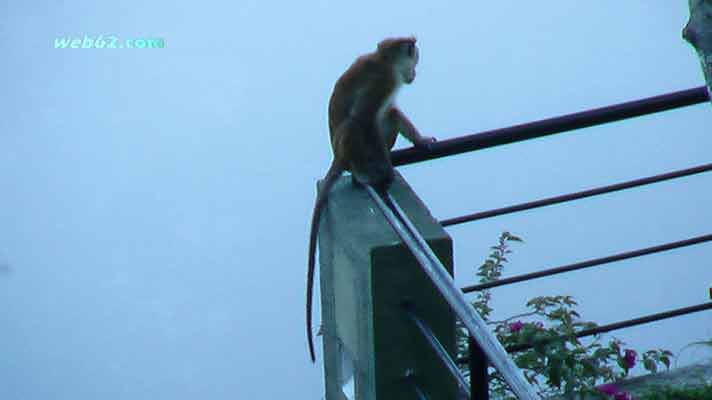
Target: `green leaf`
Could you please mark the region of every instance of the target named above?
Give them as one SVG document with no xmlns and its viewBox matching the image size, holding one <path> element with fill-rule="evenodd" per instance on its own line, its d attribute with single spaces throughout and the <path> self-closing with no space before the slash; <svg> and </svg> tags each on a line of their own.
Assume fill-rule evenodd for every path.
<svg viewBox="0 0 712 400">
<path fill-rule="evenodd" d="M 610 342 L 609 347 L 616 353 L 620 353 L 620 346 L 618 342 L 614 340 Z"/>
<path fill-rule="evenodd" d="M 596 350 L 595 350 L 593 354 L 593 357 L 596 358 L 606 358 L 611 354 L 611 350 L 607 348 L 600 348 Z"/>
<path fill-rule="evenodd" d="M 584 360 L 581 365 L 582 365 L 582 372 L 584 376 L 589 377 L 593 377 L 598 375 L 598 371 L 595 365 L 591 362 L 587 360 Z"/>
<path fill-rule="evenodd" d="M 661 356 L 660 359 L 661 362 L 665 365 L 667 369 L 669 369 L 671 364 L 670 358 L 667 356 Z"/>
<path fill-rule="evenodd" d="M 508 236 L 508 240 L 513 241 L 520 242 L 524 242 L 522 241 L 524 240 L 517 236 L 509 234 Z"/>
<path fill-rule="evenodd" d="M 645 369 L 653 373 L 656 373 L 657 371 L 657 366 L 655 362 L 651 359 L 650 358 L 646 358 L 645 360 L 644 358 L 643 364 Z"/>
</svg>

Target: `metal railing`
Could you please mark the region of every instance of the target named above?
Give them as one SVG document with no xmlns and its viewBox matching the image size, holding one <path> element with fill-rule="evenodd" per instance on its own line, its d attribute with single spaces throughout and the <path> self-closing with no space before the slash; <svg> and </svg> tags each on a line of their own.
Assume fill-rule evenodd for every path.
<svg viewBox="0 0 712 400">
<path fill-rule="evenodd" d="M 489 361 L 501 374 L 511 389 L 519 399 L 528 400 L 540 399 L 539 395 L 527 381 L 521 371 L 507 354 L 504 348 L 474 309 L 466 300 L 461 290 L 456 287 L 448 272 L 395 200 L 386 192 L 383 199 L 373 187 L 367 185 L 366 189 L 373 200 L 395 232 L 414 256 L 423 270 L 433 283 L 471 335 L 486 355 Z M 441 356 L 455 379 L 460 385 L 460 389 L 466 394 L 470 395 L 470 388 L 459 374 L 457 368 L 452 369 L 454 362 L 438 343 L 432 343 L 436 352 Z M 429 340 L 435 338 L 423 323 L 425 337 Z"/>
<path fill-rule="evenodd" d="M 551 135 L 649 114 L 702 103 L 711 100 L 705 86 L 685 90 L 590 110 L 548 119 L 503 128 L 436 142 L 426 148 L 414 147 L 391 152 L 392 161 L 395 166 L 424 161 L 527 140 Z"/>
<path fill-rule="evenodd" d="M 448 273 L 394 200 L 386 192 L 384 201 L 373 188 L 367 187 L 369 193 L 397 234 L 415 256 L 421 266 L 450 305 L 469 333 L 470 356 L 453 361 L 423 321 L 419 319 L 411 303 L 405 310 L 464 392 L 473 399 L 488 400 L 488 367 L 492 366 L 498 370 L 517 397 L 521 399 L 540 398 L 536 392 L 506 353 L 526 350 L 531 347 L 531 343 L 510 347 L 505 350 L 462 294 L 582 269 L 712 241 L 712 235 L 705 235 L 612 255 L 507 278 L 492 282 L 456 289 Z M 434 143 L 429 148 L 410 148 L 391 152 L 394 165 L 408 164 L 531 139 L 706 102 L 711 98 L 705 86 L 591 110 L 480 133 Z M 440 224 L 447 226 L 599 195 L 711 171 L 712 163 L 699 166 L 559 196 L 547 198 L 443 220 Z M 703 303 L 582 330 L 576 333 L 575 337 L 583 337 L 712 309 L 712 303 Z M 470 388 L 454 363 L 470 363 Z"/>
</svg>

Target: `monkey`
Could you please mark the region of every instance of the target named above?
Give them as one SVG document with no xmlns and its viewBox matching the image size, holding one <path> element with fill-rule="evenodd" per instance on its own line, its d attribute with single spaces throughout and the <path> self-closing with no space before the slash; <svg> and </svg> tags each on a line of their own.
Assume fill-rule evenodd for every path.
<svg viewBox="0 0 712 400">
<path fill-rule="evenodd" d="M 390 150 L 395 143 L 399 132 L 415 145 L 421 147 L 427 147 L 436 139 L 421 135 L 410 120 L 395 106 L 394 99 L 401 86 L 413 83 L 416 74 L 415 68 L 420 58 L 415 37 L 385 39 L 378 44 L 375 51 L 359 57 L 336 82 L 328 105 L 328 121 L 333 160 L 319 188 L 312 215 L 308 253 L 306 300 L 306 325 L 310 359 L 315 362 L 312 328 L 312 307 L 316 246 L 321 214 L 331 188 L 344 171 L 350 171 L 355 184 L 368 184 L 382 192 L 386 190 L 394 179 L 394 171 L 390 158 Z"/>
<path fill-rule="evenodd" d="M 402 74 L 402 82 L 398 83 L 388 100 L 384 105 L 384 113 L 377 117 L 381 133 L 387 148 L 391 149 L 394 145 L 399 132 L 417 147 L 427 147 L 436 140 L 432 137 L 428 137 L 421 135 L 414 125 L 394 103 L 395 95 L 402 83 L 411 84 L 415 77 L 415 66 L 418 62 L 419 52 L 415 42 L 415 38 L 407 38 L 405 39 L 387 39 L 379 43 L 378 50 L 386 46 L 389 41 L 408 40 L 413 40 L 413 44 L 415 53 L 412 68 L 404 70 Z M 363 70 L 362 63 L 368 63 L 373 56 L 379 51 L 358 58 L 336 83 L 329 103 L 328 114 L 328 120 L 332 150 L 336 153 L 334 137 L 338 127 L 350 115 L 353 102 L 353 96 L 347 96 L 343 93 L 354 93 L 359 89 L 366 77 L 353 76 Z"/>
</svg>

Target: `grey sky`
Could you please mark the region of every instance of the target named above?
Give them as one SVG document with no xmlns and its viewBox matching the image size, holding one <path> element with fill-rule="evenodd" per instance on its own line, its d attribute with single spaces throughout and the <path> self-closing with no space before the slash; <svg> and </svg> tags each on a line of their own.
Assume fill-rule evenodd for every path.
<svg viewBox="0 0 712 400">
<path fill-rule="evenodd" d="M 679 37 L 687 17 L 687 1 L 507 2 L 335 2 L 215 1 L 25 2 L 14 0 L 0 5 L 0 108 L 0 263 L 10 264 L 11 272 L 0 277 L 0 398 L 9 400 L 72 399 L 319 399 L 323 391 L 321 367 L 308 364 L 303 313 L 307 234 L 315 186 L 330 161 L 325 109 L 333 83 L 357 55 L 372 50 L 378 40 L 391 35 L 417 35 L 421 51 L 418 79 L 401 93 L 400 104 L 424 133 L 442 139 L 703 85 L 695 51 Z M 404 167 L 400 170 L 437 217 L 443 218 L 710 162 L 712 107 L 701 105 L 524 143 Z M 473 267 L 479 265 L 502 229 L 522 236 L 527 243 L 516 246 L 508 274 L 524 272 L 710 233 L 711 176 L 702 175 L 649 187 L 450 228 L 455 244 L 457 279 L 462 285 L 474 282 Z M 585 318 L 604 323 L 705 301 L 711 279 L 710 244 L 494 290 L 498 317 L 521 311 L 526 298 L 548 294 L 572 294 L 581 302 Z M 636 348 L 666 347 L 676 351 L 690 341 L 712 338 L 711 312 L 615 333 Z M 55 37 L 164 37 L 166 49 L 53 49 Z M 696 350 L 682 354 L 683 364 L 705 356 Z"/>
</svg>

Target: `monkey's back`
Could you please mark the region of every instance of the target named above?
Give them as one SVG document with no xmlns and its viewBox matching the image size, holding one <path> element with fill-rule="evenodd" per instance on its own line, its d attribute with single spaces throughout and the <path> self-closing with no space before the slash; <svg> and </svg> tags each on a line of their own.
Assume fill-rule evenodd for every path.
<svg viewBox="0 0 712 400">
<path fill-rule="evenodd" d="M 392 167 L 390 163 L 389 146 L 383 142 L 381 129 L 385 126 L 378 123 L 379 113 L 383 114 L 385 108 L 395 90 L 396 82 L 392 71 L 375 52 L 358 58 L 336 82 L 329 102 L 328 117 L 331 143 L 334 156 L 342 158 L 344 162 L 344 170 L 354 172 L 351 165 L 356 164 L 359 175 L 371 183 L 380 176 L 384 179 L 392 179 Z M 340 132 L 339 128 L 345 121 L 353 126 Z M 367 174 L 372 170 L 384 170 L 380 173 Z M 380 115 L 380 119 L 385 119 L 385 115 Z M 369 178 L 365 175 L 376 175 Z M 338 137 L 343 135 L 348 137 Z"/>
<path fill-rule="evenodd" d="M 332 138 L 338 126 L 348 117 L 355 117 L 361 119 L 365 117 L 375 119 L 379 106 L 387 101 L 395 86 L 395 80 L 392 72 L 374 52 L 360 57 L 342 74 L 335 84 L 330 99 L 328 109 L 328 119 L 330 134 Z M 374 105 L 371 107 L 365 107 L 361 104 Z M 359 110 L 353 110 L 354 106 L 359 106 Z M 356 104 L 359 98 L 367 101 L 361 101 Z"/>
</svg>

